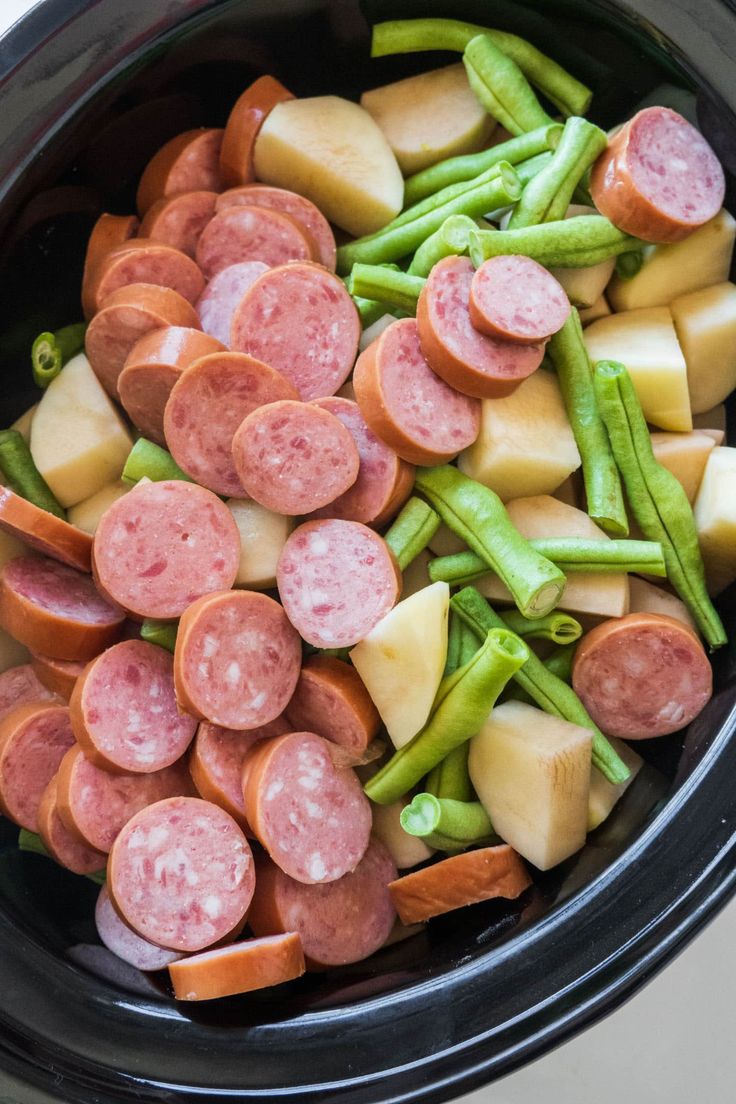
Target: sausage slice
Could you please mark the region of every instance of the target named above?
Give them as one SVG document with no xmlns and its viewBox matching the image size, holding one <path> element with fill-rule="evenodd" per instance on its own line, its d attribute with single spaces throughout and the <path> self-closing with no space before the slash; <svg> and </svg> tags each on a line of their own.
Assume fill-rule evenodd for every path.
<svg viewBox="0 0 736 1104">
<path fill-rule="evenodd" d="M 292 931 L 284 934 L 249 940 L 184 958 L 168 966 L 176 1000 L 209 1000 L 278 985 L 301 976 L 306 970 L 300 936 Z"/>
</svg>

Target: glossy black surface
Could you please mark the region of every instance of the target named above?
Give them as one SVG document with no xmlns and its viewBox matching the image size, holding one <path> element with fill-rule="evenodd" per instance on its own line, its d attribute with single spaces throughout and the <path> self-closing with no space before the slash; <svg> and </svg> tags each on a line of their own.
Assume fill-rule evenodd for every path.
<svg viewBox="0 0 736 1104">
<path fill-rule="evenodd" d="M 644 749 L 651 765 L 581 854 L 514 906 L 493 902 L 441 919 L 424 934 L 351 968 L 305 979 L 284 990 L 194 1007 L 174 1004 L 157 983 L 123 967 L 96 944 L 91 915 L 96 888 L 36 856 L 16 852 L 17 831 L 3 820 L 0 829 L 0 1097 L 14 1104 L 225 1101 L 374 1102 L 447 1100 L 530 1060 L 620 1003 L 684 945 L 728 897 L 734 886 L 736 655 L 733 646 L 716 658 L 718 694 L 688 732 L 678 769 L 680 741 L 658 741 Z M 259 72 L 274 72 L 298 94 L 337 91 L 347 95 L 444 60 L 430 55 L 369 61 L 365 18 L 354 0 L 237 0 L 209 5 L 198 0 L 47 0 L 0 42 L 0 424 L 5 424 L 37 398 L 28 376 L 28 349 L 34 333 L 75 319 L 85 235 L 100 209 L 129 212 L 140 167 L 166 138 L 189 125 L 221 123 L 238 91 Z M 736 57 L 736 19 L 725 3 L 646 0 L 630 5 L 475 0 L 464 3 L 380 0 L 363 6 L 369 17 L 448 14 L 521 32 L 594 86 L 594 119 L 610 126 L 662 83 L 697 92 L 686 100 L 728 168 L 736 171 L 733 74 Z M 723 613 L 735 633 L 734 601 L 726 599 Z"/>
</svg>

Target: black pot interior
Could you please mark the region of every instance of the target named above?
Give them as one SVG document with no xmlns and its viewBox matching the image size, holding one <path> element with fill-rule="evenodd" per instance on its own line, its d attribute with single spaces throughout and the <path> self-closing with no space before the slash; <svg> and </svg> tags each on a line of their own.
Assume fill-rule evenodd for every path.
<svg viewBox="0 0 736 1104">
<path fill-rule="evenodd" d="M 211 6 L 183 22 L 148 43 L 135 38 L 139 28 L 114 15 L 115 4 L 89 5 L 90 32 L 130 39 L 129 66 L 92 95 L 53 136 L 42 138 L 33 163 L 12 186 L 0 217 L 0 425 L 6 425 L 39 398 L 30 375 L 29 350 L 34 335 L 80 318 L 79 291 L 86 237 L 100 211 L 132 212 L 136 183 L 145 162 L 167 138 L 191 126 L 224 124 L 230 106 L 243 87 L 262 72 L 273 73 L 299 96 L 333 92 L 356 99 L 361 90 L 453 59 L 423 54 L 370 61 L 366 18 L 450 15 L 522 33 L 595 89 L 591 118 L 606 128 L 627 117 L 642 100 L 667 101 L 696 118 L 729 170 L 729 198 L 733 208 L 736 135 L 732 111 L 699 79 L 696 69 L 669 50 L 667 39 L 608 3 L 520 3 L 515 0 L 405 0 L 376 0 L 361 7 L 352 0 L 291 0 L 287 3 L 240 0 Z M 715 660 L 717 693 L 712 703 L 684 735 L 639 745 L 649 764 L 615 812 L 578 857 L 539 880 L 539 889 L 513 905 L 494 901 L 436 920 L 426 933 L 376 954 L 370 961 L 324 975 L 311 975 L 285 989 L 199 1006 L 176 1007 L 177 1033 L 165 1063 L 170 1074 L 181 1060 L 183 1077 L 192 1077 L 187 1022 L 202 1026 L 211 1045 L 229 1047 L 235 1027 L 247 1057 L 245 1028 L 259 1024 L 285 1025 L 305 1013 L 333 1010 L 368 997 L 393 994 L 429 980 L 437 988 L 458 965 L 482 960 L 495 945 L 506 944 L 569 898 L 635 841 L 649 821 L 666 805 L 676 817 L 678 793 L 725 723 L 733 699 L 734 661 L 725 651 Z M 174 1010 L 163 979 L 150 980 L 119 963 L 98 945 L 92 918 L 96 887 L 36 855 L 17 852 L 17 829 L 4 819 L 0 825 L 0 908 L 30 955 L 44 951 L 72 966 L 75 988 L 102 981 L 112 1002 L 158 1004 L 164 1017 Z M 301 1084 L 297 1059 L 289 1069 L 253 1068 L 254 1085 Z M 732 634 L 736 630 L 733 597 L 726 594 L 721 609 Z M 376 1054 L 368 1059 L 375 1071 L 391 1064 L 394 1056 Z M 119 1055 L 122 1069 L 130 1059 L 126 1042 Z M 195 1052 L 205 1035 L 192 1036 Z"/>
</svg>

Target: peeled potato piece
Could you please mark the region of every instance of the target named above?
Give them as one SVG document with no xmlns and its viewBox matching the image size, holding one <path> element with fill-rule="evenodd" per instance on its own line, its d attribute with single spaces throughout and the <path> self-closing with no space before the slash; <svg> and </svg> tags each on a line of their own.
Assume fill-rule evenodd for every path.
<svg viewBox="0 0 736 1104">
<path fill-rule="evenodd" d="M 736 578 L 736 448 L 724 447 L 715 447 L 710 454 L 693 510 L 710 592 L 716 595 Z"/>
<path fill-rule="evenodd" d="M 480 150 L 486 145 L 495 127 L 495 121 L 484 110 L 471 90 L 463 64 L 458 63 L 410 77 L 363 93 L 360 103 L 374 119 L 385 135 L 405 176 L 415 173 L 443 159 Z"/>
<path fill-rule="evenodd" d="M 685 490 L 691 504 L 694 501 L 703 476 L 708 457 L 716 442 L 710 434 L 702 431 L 695 431 L 686 434 L 666 433 L 651 433 L 652 448 L 657 461 L 675 475 Z"/>
<path fill-rule="evenodd" d="M 695 413 L 702 413 L 722 402 L 736 387 L 736 284 L 725 282 L 674 299 L 670 305 L 676 331 L 686 362 L 691 409 Z"/>
<path fill-rule="evenodd" d="M 404 830 L 400 823 L 400 816 L 403 809 L 409 802 L 408 797 L 389 805 L 372 804 L 373 822 L 373 832 L 383 843 L 391 855 L 398 870 L 407 869 L 427 860 L 435 852 L 421 838 L 411 835 Z"/>
<path fill-rule="evenodd" d="M 426 588 L 432 584 L 428 572 L 428 566 L 433 557 L 428 550 L 424 548 L 415 558 L 403 572 L 402 600 L 405 600 L 417 592 Z"/>
<path fill-rule="evenodd" d="M 252 500 L 230 498 L 226 503 L 240 532 L 241 546 L 240 562 L 234 585 L 259 590 L 276 586 L 276 567 L 283 547 L 293 527 L 293 519 L 273 512 Z"/>
<path fill-rule="evenodd" d="M 267 117 L 256 141 L 254 155 L 255 174 L 259 181 L 296 191 L 316 204 L 328 219 L 356 237 L 377 231 L 400 212 L 403 202 L 403 179 L 394 155 L 383 133 L 367 111 L 358 105 L 335 95 L 291 100 L 277 104 Z"/>
<path fill-rule="evenodd" d="M 697 627 L 686 606 L 677 596 L 650 582 L 636 576 L 631 576 L 629 580 L 630 601 L 629 606 L 629 613 L 653 613 L 669 616 L 681 621 L 697 632 Z"/>
<path fill-rule="evenodd" d="M 116 501 L 131 489 L 130 485 L 120 480 L 107 485 L 90 497 L 70 508 L 67 515 L 69 522 L 90 535 L 94 535 L 100 520 L 105 511 Z"/>
<path fill-rule="evenodd" d="M 630 279 L 613 278 L 607 289 L 607 295 L 614 311 L 622 311 L 667 305 L 675 298 L 728 280 L 736 232 L 736 220 L 723 209 L 718 215 L 680 242 L 646 247 L 645 260 L 639 272 Z"/>
<path fill-rule="evenodd" d="M 606 317 L 612 313 L 611 309 L 606 299 L 605 295 L 602 294 L 590 307 L 584 308 L 579 311 L 581 323 L 584 328 L 599 318 Z"/>
<path fill-rule="evenodd" d="M 588 806 L 588 832 L 594 831 L 610 814 L 617 803 L 632 783 L 643 765 L 642 757 L 622 740 L 610 737 L 610 742 L 630 771 L 629 777 L 621 783 L 616 784 L 610 783 L 597 769 L 591 772 Z"/>
<path fill-rule="evenodd" d="M 583 268 L 554 268 L 550 270 L 565 290 L 572 304 L 580 308 L 591 308 L 601 297 L 612 276 L 615 266 L 615 258 L 611 258 L 596 265 Z M 598 213 L 594 207 L 572 203 L 565 214 L 566 219 Z"/>
</svg>

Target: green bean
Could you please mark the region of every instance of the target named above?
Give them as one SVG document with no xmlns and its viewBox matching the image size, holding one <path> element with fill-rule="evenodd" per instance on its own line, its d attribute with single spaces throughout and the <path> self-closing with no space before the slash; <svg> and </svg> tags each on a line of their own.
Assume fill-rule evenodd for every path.
<svg viewBox="0 0 736 1104">
<path fill-rule="evenodd" d="M 460 659 L 461 640 L 464 632 L 467 631 L 462 621 L 458 617 L 451 614 L 449 618 L 448 627 L 448 639 L 446 660 L 443 675 L 443 677 L 451 674 L 461 666 Z"/>
<path fill-rule="evenodd" d="M 588 573 L 644 573 L 666 578 L 666 568 L 661 543 L 652 541 L 616 540 L 605 541 L 576 538 L 533 538 L 528 541 L 532 548 L 560 567 L 565 574 Z M 470 551 L 435 558 L 428 566 L 428 573 L 433 582 L 445 581 L 454 586 L 462 585 L 488 574 L 487 564 L 481 557 Z"/>
<path fill-rule="evenodd" d="M 414 796 L 410 804 L 404 807 L 400 815 L 401 827 L 409 834 L 422 839 L 431 847 L 452 853 L 461 851 L 472 845 L 486 841 L 495 834 L 490 819 L 481 802 L 439 798 L 431 793 L 421 793 Z"/>
<path fill-rule="evenodd" d="M 522 38 L 514 34 L 456 20 L 428 18 L 385 22 L 373 26 L 371 57 L 378 57 L 391 54 L 437 50 L 463 51 L 471 39 L 479 34 L 488 35 L 507 56 L 512 58 L 529 79 L 542 91 L 549 100 L 565 114 L 584 115 L 590 105 L 591 91 L 550 58 Z"/>
<path fill-rule="evenodd" d="M 645 536 L 662 544 L 668 578 L 692 614 L 703 636 L 712 649 L 727 643 L 725 630 L 707 592 L 704 568 L 691 507 L 684 490 L 678 479 L 655 459 L 646 422 L 639 400 L 628 372 L 621 363 L 603 360 L 596 363 L 594 373 L 595 393 L 633 513 Z"/>
<path fill-rule="evenodd" d="M 50 858 L 52 857 L 48 851 L 40 836 L 24 828 L 21 827 L 18 838 L 18 847 L 20 851 L 38 854 Z M 98 871 L 84 876 L 99 886 L 105 883 L 106 877 L 106 871 L 104 868 Z"/>
<path fill-rule="evenodd" d="M 621 279 L 625 280 L 630 279 L 636 275 L 641 269 L 644 259 L 644 254 L 642 249 L 622 253 L 616 258 L 615 267 L 616 275 Z"/>
<path fill-rule="evenodd" d="M 533 621 L 523 617 L 517 610 L 508 610 L 504 614 L 502 619 L 510 631 L 514 632 L 523 639 L 540 639 L 552 641 L 556 644 L 565 644 L 579 640 L 583 632 L 582 625 L 570 615 L 556 611 L 549 614 L 544 618 Z"/>
<path fill-rule="evenodd" d="M 36 467 L 28 445 L 22 435 L 15 429 L 0 430 L 0 469 L 9 488 L 21 497 L 38 507 L 62 519 L 66 519 L 65 511 Z"/>
<path fill-rule="evenodd" d="M 180 469 L 169 452 L 145 438 L 139 438 L 136 442 L 128 455 L 122 474 L 122 479 L 134 485 L 145 476 L 152 481 L 177 480 L 192 481 L 189 476 Z"/>
<path fill-rule="evenodd" d="M 477 153 L 462 155 L 444 160 L 406 178 L 404 193 L 404 204 L 407 208 L 449 186 L 473 180 L 501 161 L 506 161 L 516 167 L 539 154 L 555 148 L 563 129 L 562 124 L 552 123 L 522 134 Z"/>
<path fill-rule="evenodd" d="M 509 678 L 526 661 L 529 651 L 520 639 L 506 630 L 494 629 L 486 634 L 483 643 L 469 662 L 441 682 L 429 720 L 422 730 L 393 756 L 389 761 L 365 786 L 367 797 L 380 804 L 391 804 L 412 789 L 428 771 L 479 730 Z"/>
<path fill-rule="evenodd" d="M 487 35 L 481 34 L 470 40 L 463 53 L 463 61 L 470 86 L 481 106 L 514 136 L 530 131 L 553 121 L 542 107 L 523 73 L 516 63 L 505 55 Z"/>
<path fill-rule="evenodd" d="M 60 372 L 65 363 L 84 348 L 84 342 L 87 324 L 83 322 L 65 326 L 55 332 L 43 332 L 33 341 L 31 353 L 33 378 L 36 384 L 44 390 Z"/>
<path fill-rule="evenodd" d="M 573 307 L 563 327 L 550 339 L 548 350 L 556 368 L 558 380 L 568 416 L 581 457 L 588 512 L 592 519 L 611 535 L 625 537 L 628 533 L 628 523 L 619 473 L 599 410 L 593 385 L 591 365 L 584 342 L 582 328 L 577 310 Z M 582 221 L 576 218 L 568 220 L 568 224 Z"/>
<path fill-rule="evenodd" d="M 356 296 L 352 296 L 360 317 L 362 330 L 364 330 L 377 321 L 387 313 L 385 303 Z M 394 264 L 386 266 L 399 272 L 399 266 Z M 349 276 L 342 281 L 349 287 Z"/>
<path fill-rule="evenodd" d="M 412 315 L 416 313 L 417 300 L 426 280 L 419 276 L 389 269 L 381 265 L 355 263 L 347 282 L 348 290 L 352 296 L 379 302 L 383 307 L 384 314 L 388 307 L 400 309 Z"/>
<path fill-rule="evenodd" d="M 523 188 L 544 169 L 550 164 L 553 156 L 552 152 L 542 152 L 515 166 L 518 178 Z"/>
<path fill-rule="evenodd" d="M 453 187 L 458 190 L 454 196 L 442 198 L 442 193 L 429 199 L 437 202 L 418 204 L 421 209 L 417 215 L 417 208 L 411 208 L 378 233 L 341 246 L 337 253 L 338 269 L 342 272 L 350 271 L 355 263 L 376 264 L 397 260 L 415 251 L 450 215 L 461 214 L 474 218 L 515 202 L 521 193 L 521 185 L 515 169 L 506 162 L 501 162 L 489 171 L 489 179 L 482 179 Z"/>
<path fill-rule="evenodd" d="M 604 131 L 582 118 L 575 116 L 567 119 L 561 139 L 549 162 L 525 187 L 519 200 L 515 206 L 507 228 L 516 229 L 564 219 L 575 189 L 587 170 L 607 146 L 607 137 Z"/>
<path fill-rule="evenodd" d="M 419 201 L 411 206 L 407 206 L 403 211 L 378 231 L 359 240 L 374 241 L 382 237 L 388 232 L 414 221 L 420 217 L 434 211 L 440 206 L 456 200 L 482 185 L 498 179 L 501 174 L 500 165 L 507 162 L 495 162 L 489 168 L 474 178 L 449 185 Z"/>
<path fill-rule="evenodd" d="M 438 798 L 448 798 L 460 801 L 471 801 L 475 795 L 468 769 L 468 758 L 469 746 L 467 742 L 455 748 L 431 771 L 427 778 L 426 788 Z M 470 661 L 478 648 L 478 641 L 473 631 L 456 614 L 451 614 L 448 638 L 448 654 L 444 675 L 447 676 Z"/>
<path fill-rule="evenodd" d="M 540 659 L 530 652 L 525 664 L 511 676 L 521 689 L 528 693 L 536 705 L 546 712 L 591 730 L 593 734 L 592 760 L 597 769 L 613 784 L 625 781 L 629 776 L 629 770 L 596 725 L 571 687 L 546 668 Z M 480 639 L 492 629 L 505 627 L 502 618 L 498 616 L 475 588 L 467 587 L 451 598 L 451 609 L 464 619 Z"/>
<path fill-rule="evenodd" d="M 416 497 L 411 497 L 406 503 L 385 534 L 384 539 L 396 557 L 401 570 L 404 571 L 415 558 L 430 542 L 440 525 L 440 517 L 427 503 Z"/>
<path fill-rule="evenodd" d="M 446 257 L 452 255 L 463 255 L 467 253 L 469 245 L 469 232 L 478 228 L 475 221 L 464 215 L 449 216 L 442 225 L 419 246 L 408 269 L 408 274 L 420 277 L 427 277 L 436 263 Z"/>
<path fill-rule="evenodd" d="M 470 255 L 476 268 L 490 257 L 502 255 L 521 255 L 531 257 L 546 267 L 590 267 L 621 253 L 629 251 L 638 244 L 638 240 L 621 231 L 602 215 L 584 215 L 569 219 L 564 219 L 533 226 L 495 232 L 479 230 L 470 233 Z"/>
<path fill-rule="evenodd" d="M 430 502 L 445 523 L 498 574 L 510 591 L 519 609 L 527 617 L 542 617 L 557 605 L 565 586 L 565 577 L 561 570 L 534 550 L 513 526 L 500 499 L 488 488 L 470 479 L 453 466 L 443 466 L 419 469 L 415 486 Z"/>
<path fill-rule="evenodd" d="M 140 629 L 140 637 L 145 641 L 159 646 L 172 653 L 174 652 L 178 630 L 178 621 L 174 622 L 151 619 L 144 619 Z"/>
<path fill-rule="evenodd" d="M 542 661 L 546 669 L 565 682 L 569 684 L 571 681 L 572 663 L 576 652 L 576 643 L 574 642 L 558 646 L 549 656 Z"/>
</svg>

